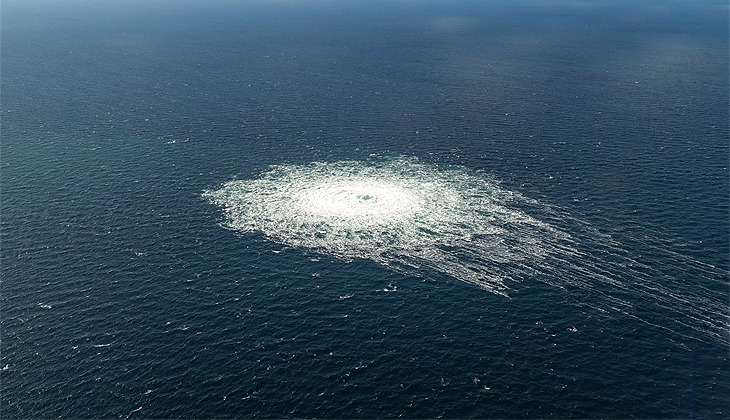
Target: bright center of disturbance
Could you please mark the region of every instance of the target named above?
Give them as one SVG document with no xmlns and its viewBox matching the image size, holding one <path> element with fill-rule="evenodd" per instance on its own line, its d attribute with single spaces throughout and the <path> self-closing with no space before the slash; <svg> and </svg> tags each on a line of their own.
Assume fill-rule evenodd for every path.
<svg viewBox="0 0 730 420">
<path fill-rule="evenodd" d="M 379 217 L 389 220 L 407 217 L 413 217 L 422 207 L 423 203 L 421 199 L 404 188 L 381 180 L 362 180 L 345 182 L 334 179 L 328 179 L 323 182 L 311 187 L 305 187 L 293 194 L 293 204 L 316 217 L 358 219 L 363 223 L 370 223 L 375 222 L 374 217 Z"/>
</svg>

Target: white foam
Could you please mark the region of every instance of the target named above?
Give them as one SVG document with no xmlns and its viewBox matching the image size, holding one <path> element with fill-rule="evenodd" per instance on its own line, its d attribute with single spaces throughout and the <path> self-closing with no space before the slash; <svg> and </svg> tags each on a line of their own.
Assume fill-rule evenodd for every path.
<svg viewBox="0 0 730 420">
<path fill-rule="evenodd" d="M 382 159 L 376 157 L 370 160 L 274 166 L 256 178 L 226 182 L 218 189 L 204 192 L 204 196 L 225 210 L 225 226 L 240 232 L 259 232 L 272 241 L 347 260 L 358 258 L 369 259 L 392 269 L 420 276 L 436 272 L 504 296 L 527 277 L 566 290 L 585 290 L 594 298 L 584 304 L 606 313 L 620 313 L 676 333 L 674 325 L 684 325 L 722 343 L 728 343 L 726 303 L 711 292 L 668 274 L 682 268 L 693 267 L 697 280 L 709 284 L 727 281 L 728 273 L 665 249 L 643 231 L 641 240 L 657 254 L 666 255 L 660 266 L 641 265 L 632 254 L 608 236 L 566 213 L 502 188 L 492 179 L 462 167 L 443 168 L 406 157 Z M 656 305 L 672 313 L 673 319 L 661 325 L 638 317 L 629 298 L 633 295 L 642 297 L 634 300 L 642 305 Z M 572 234 L 568 234 L 561 226 L 569 228 Z"/>
<path fill-rule="evenodd" d="M 506 275 L 488 264 L 541 257 L 546 250 L 541 239 L 547 235 L 563 235 L 547 225 L 505 205 L 515 195 L 500 188 L 496 183 L 461 168 L 440 169 L 413 159 L 401 158 L 363 162 L 352 161 L 275 166 L 256 179 L 230 181 L 217 190 L 205 192 L 205 196 L 226 210 L 228 227 L 240 231 L 259 231 L 272 240 L 283 244 L 305 248 L 344 259 L 367 258 L 396 269 L 408 270 L 429 268 L 496 293 L 507 294 Z"/>
</svg>

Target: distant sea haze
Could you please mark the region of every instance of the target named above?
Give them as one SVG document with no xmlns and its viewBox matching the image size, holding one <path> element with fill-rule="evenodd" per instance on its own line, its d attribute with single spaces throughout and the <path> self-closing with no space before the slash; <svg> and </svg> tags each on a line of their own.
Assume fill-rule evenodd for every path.
<svg viewBox="0 0 730 420">
<path fill-rule="evenodd" d="M 728 2 L 583 2 L 526 0 L 518 2 L 67 2 L 3 1 L 0 124 L 0 413 L 3 418 L 661 418 L 728 418 L 730 387 L 728 297 L 730 273 Z"/>
</svg>

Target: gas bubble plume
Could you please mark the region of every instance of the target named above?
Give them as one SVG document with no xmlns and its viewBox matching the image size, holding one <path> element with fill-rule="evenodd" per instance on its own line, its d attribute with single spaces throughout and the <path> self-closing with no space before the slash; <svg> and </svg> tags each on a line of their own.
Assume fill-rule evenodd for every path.
<svg viewBox="0 0 730 420">
<path fill-rule="evenodd" d="M 507 294 L 506 273 L 494 269 L 496 264 L 537 258 L 549 251 L 542 238 L 564 234 L 516 209 L 507 206 L 517 195 L 499 187 L 497 183 L 458 167 L 442 170 L 411 158 L 362 162 L 352 161 L 274 166 L 257 179 L 230 181 L 217 190 L 206 192 L 205 196 L 225 209 L 227 216 L 226 227 L 243 232 L 260 232 L 273 241 L 291 246 L 304 248 L 343 259 L 364 258 L 397 269 L 413 269 L 428 268 L 495 293 Z M 466 253 L 477 258 L 469 264 L 464 257 Z"/>
<path fill-rule="evenodd" d="M 203 196 L 225 211 L 224 227 L 240 232 L 258 232 L 271 241 L 346 260 L 363 258 L 404 273 L 420 276 L 441 274 L 505 297 L 526 279 L 543 282 L 567 291 L 580 290 L 595 298 L 584 305 L 603 312 L 619 312 L 672 332 L 693 331 L 703 337 L 726 343 L 728 323 L 725 303 L 716 297 L 712 288 L 727 280 L 727 272 L 665 249 L 658 242 L 647 243 L 659 257 L 656 264 L 641 262 L 608 235 L 596 231 L 588 224 L 564 212 L 501 187 L 495 179 L 460 166 L 441 167 L 408 157 L 376 158 L 364 161 L 317 162 L 305 165 L 275 165 L 254 179 L 230 180 L 217 189 L 206 191 Z M 637 314 L 651 313 L 650 306 L 659 306 L 675 314 L 671 320 L 658 321 Z M 678 268 L 710 286 L 696 286 L 672 275 Z M 634 301 L 641 301 L 642 311 L 635 309 Z"/>
</svg>

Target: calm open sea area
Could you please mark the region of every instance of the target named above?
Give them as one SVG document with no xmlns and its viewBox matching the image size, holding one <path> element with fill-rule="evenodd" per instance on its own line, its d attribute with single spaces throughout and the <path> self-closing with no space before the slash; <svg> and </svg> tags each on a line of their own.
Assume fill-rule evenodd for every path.
<svg viewBox="0 0 730 420">
<path fill-rule="evenodd" d="M 730 418 L 730 340 L 728 312 L 730 277 L 729 7 L 727 1 L 342 1 L 211 1 L 3 0 L 0 21 L 0 404 L 1 418 Z"/>
</svg>

